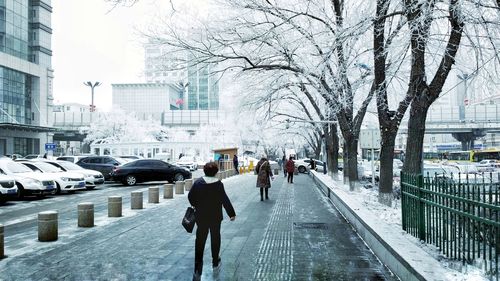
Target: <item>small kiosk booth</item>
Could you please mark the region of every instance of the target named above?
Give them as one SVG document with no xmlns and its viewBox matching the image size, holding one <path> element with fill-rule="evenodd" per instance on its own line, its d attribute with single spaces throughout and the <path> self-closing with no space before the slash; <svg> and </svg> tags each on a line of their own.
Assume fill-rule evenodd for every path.
<svg viewBox="0 0 500 281">
<path fill-rule="evenodd" d="M 219 169 L 220 171 L 224 171 L 234 169 L 233 162 L 233 157 L 238 154 L 238 148 L 222 148 L 220 149 L 215 149 L 213 150 L 214 156 L 214 161 L 218 162 L 219 164 Z"/>
</svg>

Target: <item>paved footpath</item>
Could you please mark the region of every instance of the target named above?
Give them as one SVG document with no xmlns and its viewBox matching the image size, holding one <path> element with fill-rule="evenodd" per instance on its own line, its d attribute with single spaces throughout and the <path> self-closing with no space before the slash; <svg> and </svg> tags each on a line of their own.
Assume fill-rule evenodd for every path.
<svg viewBox="0 0 500 281">
<path fill-rule="evenodd" d="M 270 199 L 261 203 L 259 192 L 255 185 L 256 175 L 241 175 L 224 180 L 225 187 L 237 213 L 236 221 L 230 222 L 225 215 L 222 227 L 222 244 L 221 248 L 222 270 L 218 275 L 214 275 L 211 268 L 210 243 L 207 239 L 205 254 L 205 266 L 202 280 L 396 280 L 377 259 L 340 215 L 311 182 L 307 175 L 296 176 L 294 184 L 287 184 L 282 175 L 277 177 L 270 191 Z M 145 204 L 145 210 L 128 210 L 130 206 L 124 205 L 124 218 L 108 219 L 105 209 L 96 213 L 96 228 L 76 228 L 71 235 L 60 234 L 60 238 L 57 242 L 43 243 L 36 241 L 36 232 L 19 237 L 32 243 L 31 251 L 17 252 L 6 244 L 6 254 L 15 253 L 0 261 L 0 280 L 174 280 L 178 281 L 191 280 L 194 261 L 194 243 L 195 235 L 186 233 L 180 224 L 181 219 L 188 204 L 187 195 L 181 195 L 172 200 L 161 199 L 161 204 Z"/>
</svg>

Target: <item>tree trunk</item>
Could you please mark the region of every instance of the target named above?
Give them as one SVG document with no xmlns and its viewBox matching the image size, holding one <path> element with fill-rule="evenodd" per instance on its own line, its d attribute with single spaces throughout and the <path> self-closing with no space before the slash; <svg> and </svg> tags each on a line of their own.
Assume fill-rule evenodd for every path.
<svg viewBox="0 0 500 281">
<path fill-rule="evenodd" d="M 357 158 L 358 140 L 356 139 L 348 139 L 350 140 L 346 140 L 347 156 L 347 165 L 348 169 L 347 173 L 349 178 L 349 181 L 350 191 L 353 191 L 355 187 L 355 183 L 358 181 L 357 164 Z"/>
<path fill-rule="evenodd" d="M 379 202 L 388 206 L 392 206 L 393 177 L 393 162 L 395 142 L 396 133 L 388 131 L 389 132 L 382 132 L 381 140 L 380 163 L 379 199 Z"/>
<path fill-rule="evenodd" d="M 422 106 L 418 103 L 414 101 L 411 106 L 410 117 L 408 123 L 408 134 L 406 146 L 406 152 L 403 170 L 405 172 L 411 173 L 418 174 L 422 173 L 422 168 L 423 146 L 425 130 L 425 124 L 428 107 Z"/>
<path fill-rule="evenodd" d="M 348 155 L 347 150 L 348 152 L 347 143 L 347 142 L 344 138 L 343 149 L 343 176 L 344 184 L 347 184 L 349 180 L 348 173 L 349 168 L 348 165 Z"/>
<path fill-rule="evenodd" d="M 319 159 L 321 153 L 323 141 L 324 140 L 320 137 L 319 136 L 316 140 L 316 145 L 313 147 L 314 159 Z"/>
<path fill-rule="evenodd" d="M 338 160 L 339 140 L 336 125 L 330 125 L 325 136 L 327 141 L 326 145 L 327 161 L 327 165 L 328 173 L 332 176 L 338 173 Z"/>
</svg>

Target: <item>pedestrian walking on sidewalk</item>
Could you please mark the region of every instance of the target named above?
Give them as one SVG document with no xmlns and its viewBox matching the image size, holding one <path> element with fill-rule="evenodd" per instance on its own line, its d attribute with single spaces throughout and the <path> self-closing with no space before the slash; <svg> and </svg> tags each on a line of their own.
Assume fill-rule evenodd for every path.
<svg viewBox="0 0 500 281">
<path fill-rule="evenodd" d="M 283 167 L 284 177 L 288 177 L 287 176 L 286 164 L 287 160 L 285 155 L 283 155 L 282 159 L 282 163 Z"/>
<path fill-rule="evenodd" d="M 286 169 L 288 174 L 288 178 L 287 179 L 288 183 L 293 183 L 293 177 L 295 169 L 295 164 L 291 155 L 285 166 Z"/>
<path fill-rule="evenodd" d="M 203 257 L 206 240 L 209 232 L 211 237 L 212 265 L 214 273 L 218 273 L 220 269 L 221 261 L 219 254 L 220 250 L 221 239 L 220 228 L 223 219 L 222 208 L 223 206 L 231 221 L 235 221 L 235 211 L 225 191 L 223 183 L 215 177 L 218 171 L 218 164 L 214 162 L 208 162 L 203 168 L 205 176 L 197 180 L 193 185 L 188 195 L 189 202 L 195 209 L 195 215 L 197 228 L 196 232 L 195 249 L 195 264 L 193 277 L 193 281 L 201 280 L 203 268 Z"/>
<path fill-rule="evenodd" d="M 255 170 L 258 176 L 257 175 L 257 180 L 256 187 L 260 188 L 260 192 L 261 200 L 262 202 L 264 199 L 264 192 L 265 194 L 265 200 L 269 199 L 268 194 L 268 190 L 271 186 L 271 180 L 274 180 L 274 177 L 269 162 L 265 156 L 263 156 L 259 161 L 256 166 Z"/>
<path fill-rule="evenodd" d="M 239 164 L 237 155 L 235 154 L 233 158 L 233 165 L 237 175 L 238 174 L 239 174 L 238 168 Z"/>
</svg>

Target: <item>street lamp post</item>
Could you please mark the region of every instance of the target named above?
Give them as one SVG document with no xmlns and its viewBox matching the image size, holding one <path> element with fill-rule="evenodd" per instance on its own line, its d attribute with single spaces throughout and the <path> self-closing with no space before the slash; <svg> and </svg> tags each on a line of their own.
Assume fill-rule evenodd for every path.
<svg viewBox="0 0 500 281">
<path fill-rule="evenodd" d="M 91 104 L 90 111 L 93 112 L 95 111 L 94 98 L 94 88 L 102 84 L 100 83 L 102 82 L 95 81 L 97 82 L 93 83 L 89 81 L 85 82 L 84 81 L 84 85 L 89 86 L 91 89 Z"/>
<path fill-rule="evenodd" d="M 97 81 L 94 83 L 88 81 L 83 83 L 85 84 L 83 85 L 89 86 L 91 89 L 91 97 L 90 114 L 90 123 L 92 123 L 92 117 L 94 110 L 95 112 L 94 97 L 94 88 L 100 85 L 101 85 L 101 83 Z"/>
</svg>

